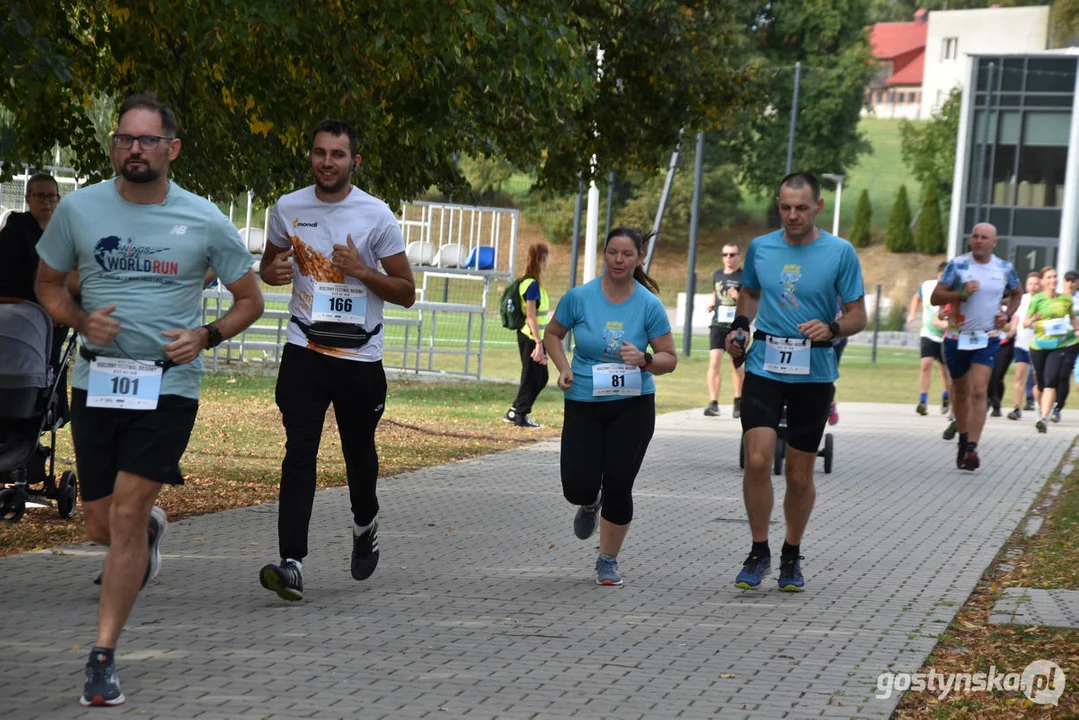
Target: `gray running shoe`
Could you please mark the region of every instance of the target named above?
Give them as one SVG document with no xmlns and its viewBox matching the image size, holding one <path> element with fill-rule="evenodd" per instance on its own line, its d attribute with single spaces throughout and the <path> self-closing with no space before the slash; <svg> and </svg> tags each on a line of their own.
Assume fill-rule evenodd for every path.
<svg viewBox="0 0 1079 720">
<path fill-rule="evenodd" d="M 602 494 L 593 506 L 580 506 L 574 518 L 573 524 L 574 534 L 580 539 L 584 540 L 590 538 L 594 533 L 598 524 L 598 517 L 602 502 Z"/>
<path fill-rule="evenodd" d="M 955 438 L 958 431 L 957 426 L 957 422 L 954 420 L 952 420 L 946 430 L 944 431 L 942 436 L 945 441 L 949 441 Z"/>
<path fill-rule="evenodd" d="M 711 417 L 719 416 L 720 412 L 719 407 L 717 401 L 711 401 L 704 411 L 704 415 Z"/>
<path fill-rule="evenodd" d="M 604 554 L 600 554 L 597 559 L 596 564 L 597 579 L 595 584 L 603 586 L 623 586 L 623 581 L 618 571 L 617 560 L 615 556 Z"/>
<path fill-rule="evenodd" d="M 923 416 L 926 416 L 928 412 L 927 405 L 925 402 L 919 402 L 916 408 L 916 413 Z"/>
</svg>

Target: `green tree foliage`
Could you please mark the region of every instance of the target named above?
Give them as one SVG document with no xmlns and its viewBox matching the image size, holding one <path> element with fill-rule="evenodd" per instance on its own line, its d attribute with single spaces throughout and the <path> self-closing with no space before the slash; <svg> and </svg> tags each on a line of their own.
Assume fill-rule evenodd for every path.
<svg viewBox="0 0 1079 720">
<path fill-rule="evenodd" d="M 390 1 L 167 0 L 124 6 L 117 0 L 7 0 L 11 20 L 0 23 L 0 108 L 15 114 L 15 132 L 2 154 L 18 161 L 48 153 L 56 143 L 73 148 L 81 171 L 112 172 L 85 110 L 104 92 L 116 103 L 131 91 L 153 90 L 178 111 L 184 148 L 173 175 L 193 191 L 225 198 L 247 188 L 269 196 L 309 181 L 306 163 L 310 127 L 325 117 L 345 118 L 358 129 L 363 162 L 354 181 L 391 202 L 417 196 L 431 186 L 460 193 L 466 186 L 455 157 L 497 157 L 536 176 L 548 187 L 571 191 L 591 170 L 590 155 L 600 158 L 597 173 L 613 162 L 620 167 L 654 167 L 661 150 L 675 146 L 680 129 L 716 126 L 744 103 L 746 74 L 734 60 L 742 44 L 730 3 L 717 0 L 689 3 L 541 0 L 442 0 Z M 603 79 L 596 80 L 596 46 L 605 49 Z"/>
<path fill-rule="evenodd" d="M 914 243 L 918 252 L 929 254 L 938 254 L 944 252 L 946 248 L 943 223 L 937 190 L 934 184 L 930 183 L 925 188 L 923 203 L 916 225 Z"/>
<path fill-rule="evenodd" d="M 961 100 L 961 88 L 956 87 L 950 93 L 947 99 L 928 122 L 902 121 L 900 125 L 901 151 L 904 162 L 923 187 L 935 185 L 945 212 L 949 212 L 955 166 L 956 148 Z"/>
<path fill-rule="evenodd" d="M 869 197 L 868 189 L 863 189 L 860 195 L 855 215 L 854 223 L 850 231 L 849 241 L 856 247 L 861 248 L 868 247 L 871 241 L 872 213 L 872 208 Z"/>
<path fill-rule="evenodd" d="M 915 246 L 911 230 L 911 212 L 906 185 L 901 185 L 895 202 L 892 208 L 888 223 L 886 237 L 886 247 L 890 252 L 901 253 L 913 251 Z"/>
<path fill-rule="evenodd" d="M 705 233 L 726 226 L 739 205 L 741 196 L 735 180 L 737 169 L 730 165 L 714 165 L 705 168 L 702 174 L 702 187 L 699 220 L 699 231 Z M 693 171 L 691 166 L 680 168 L 675 175 L 662 222 L 660 243 L 684 244 L 688 241 L 692 207 L 693 185 Z M 615 213 L 613 224 L 638 228 L 647 231 L 652 228 L 667 172 L 661 172 L 650 178 L 640 186 L 636 196 Z"/>
<path fill-rule="evenodd" d="M 793 169 L 814 172 L 847 174 L 859 155 L 870 148 L 857 130 L 867 84 L 877 69 L 871 58 L 867 30 L 866 0 L 760 0 L 744 4 L 744 19 L 753 45 L 753 60 L 760 68 L 750 87 L 756 101 L 746 105 L 737 126 L 728 126 L 729 139 L 741 158 L 742 178 L 748 190 L 773 196 L 778 181 L 785 173 L 795 62 L 802 63 Z"/>
</svg>

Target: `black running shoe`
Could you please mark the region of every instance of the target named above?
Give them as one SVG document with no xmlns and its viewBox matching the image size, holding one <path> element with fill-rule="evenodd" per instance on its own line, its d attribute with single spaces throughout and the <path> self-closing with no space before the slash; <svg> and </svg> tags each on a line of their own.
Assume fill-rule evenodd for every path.
<svg viewBox="0 0 1079 720">
<path fill-rule="evenodd" d="M 125 699 L 120 687 L 116 673 L 114 661 L 101 653 L 92 651 L 86 667 L 86 680 L 80 702 L 81 706 L 116 706 L 124 703 Z"/>
<path fill-rule="evenodd" d="M 955 438 L 956 434 L 958 433 L 957 422 L 954 420 L 950 422 L 950 423 L 946 430 L 944 431 L 942 436 L 945 441 L 949 441 Z"/>
<path fill-rule="evenodd" d="M 781 557 L 778 585 L 778 589 L 783 592 L 804 592 L 804 579 L 801 571 L 800 560 L 805 558 L 802 556 L 797 556 L 793 557 Z"/>
<path fill-rule="evenodd" d="M 353 578 L 359 582 L 370 577 L 376 568 L 379 557 L 378 526 L 377 516 L 368 530 L 361 535 L 353 537 L 353 549 L 351 561 L 351 573 Z"/>
<path fill-rule="evenodd" d="M 972 471 L 980 467 L 980 460 L 976 448 L 971 447 L 964 453 L 960 469 Z"/>
<path fill-rule="evenodd" d="M 733 400 L 732 418 L 736 419 L 740 418 L 741 412 L 740 408 L 741 402 L 741 398 L 736 396 Z"/>
<path fill-rule="evenodd" d="M 717 401 L 711 401 L 705 409 L 703 415 L 711 417 L 719 416 L 720 412 L 719 407 Z"/>
<path fill-rule="evenodd" d="M 950 407 L 950 399 L 947 397 L 943 397 L 940 410 L 941 414 L 948 414 Z"/>
<path fill-rule="evenodd" d="M 303 586 L 301 569 L 293 563 L 283 559 L 280 565 L 267 564 L 260 572 L 260 582 L 263 587 L 274 592 L 282 599 L 292 601 L 302 600 L 303 595 Z"/>
</svg>

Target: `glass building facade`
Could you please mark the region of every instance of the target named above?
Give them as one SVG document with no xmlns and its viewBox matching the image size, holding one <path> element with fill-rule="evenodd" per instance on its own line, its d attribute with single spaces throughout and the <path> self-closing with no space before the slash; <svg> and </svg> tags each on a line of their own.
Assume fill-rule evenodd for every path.
<svg viewBox="0 0 1079 720">
<path fill-rule="evenodd" d="M 1079 147 L 1069 152 L 1079 138 L 1079 115 L 1076 111 L 1077 56 L 1070 50 L 1018 56 L 971 56 L 971 76 L 964 88 L 958 141 L 949 238 L 949 256 L 967 252 L 970 232 L 977 222 L 990 222 L 997 228 L 999 241 L 995 254 L 1013 263 L 1021 278 L 1030 271 L 1050 264 L 1063 271 L 1075 268 L 1075 241 L 1079 194 Z"/>
</svg>

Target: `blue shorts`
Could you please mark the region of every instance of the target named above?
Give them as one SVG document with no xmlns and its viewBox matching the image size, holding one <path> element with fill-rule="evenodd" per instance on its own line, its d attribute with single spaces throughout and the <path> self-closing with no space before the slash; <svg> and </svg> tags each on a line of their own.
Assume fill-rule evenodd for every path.
<svg viewBox="0 0 1079 720">
<path fill-rule="evenodd" d="M 1029 351 L 1021 348 L 1014 347 L 1013 361 L 1017 363 L 1023 363 L 1030 364 L 1031 360 Z"/>
<path fill-rule="evenodd" d="M 958 350 L 958 339 L 945 338 L 943 342 L 944 357 L 950 374 L 953 379 L 961 377 L 966 374 L 973 364 L 979 364 L 987 366 L 991 369 L 995 367 L 995 359 L 1000 343 L 999 337 L 990 337 L 986 347 L 975 350 Z"/>
</svg>

